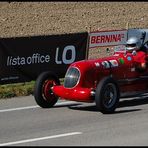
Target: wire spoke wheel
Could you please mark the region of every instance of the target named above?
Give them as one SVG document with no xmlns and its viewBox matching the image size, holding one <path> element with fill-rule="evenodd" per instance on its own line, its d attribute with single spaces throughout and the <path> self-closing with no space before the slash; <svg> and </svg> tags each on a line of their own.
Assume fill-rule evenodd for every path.
<svg viewBox="0 0 148 148">
<path fill-rule="evenodd" d="M 116 86 L 114 84 L 110 83 L 108 85 L 107 83 L 104 93 L 104 98 L 103 96 L 104 100 L 103 98 L 103 103 L 106 108 L 109 108 L 113 106 L 116 100 L 117 94 L 116 90 Z"/>
<path fill-rule="evenodd" d="M 118 86 L 117 82 L 112 78 L 110 77 L 106 77 L 100 81 L 97 86 L 96 90 L 95 99 L 96 105 L 98 110 L 105 114 L 106 113 L 113 113 L 116 108 L 118 104 L 120 95 Z"/>
<path fill-rule="evenodd" d="M 42 94 L 44 99 L 47 101 L 51 101 L 56 98 L 55 97 L 55 96 L 51 89 L 52 87 L 52 86 L 56 85 L 56 82 L 53 80 L 46 80 L 43 86 L 43 91 L 42 89 L 43 93 Z"/>
<path fill-rule="evenodd" d="M 36 102 L 40 107 L 45 108 L 49 108 L 53 106 L 54 106 L 58 99 L 58 97 L 53 93 L 51 88 L 55 85 L 60 85 L 60 81 L 56 75 L 54 73 L 50 72 L 42 72 L 44 73 L 40 74 L 36 81 L 34 91 L 34 97 Z"/>
</svg>

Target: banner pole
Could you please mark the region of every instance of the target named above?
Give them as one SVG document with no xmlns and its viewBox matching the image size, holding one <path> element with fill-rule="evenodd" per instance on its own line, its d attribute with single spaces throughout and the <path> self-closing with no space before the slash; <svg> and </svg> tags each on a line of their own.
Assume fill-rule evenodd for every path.
<svg viewBox="0 0 148 148">
<path fill-rule="evenodd" d="M 126 23 L 127 36 L 127 41 L 128 39 L 128 32 L 129 26 L 129 22 Z"/>
<path fill-rule="evenodd" d="M 88 32 L 87 44 L 86 51 L 86 58 L 84 59 L 88 59 L 89 53 L 89 48 L 90 36 L 91 31 L 91 27 L 90 25 Z"/>
</svg>

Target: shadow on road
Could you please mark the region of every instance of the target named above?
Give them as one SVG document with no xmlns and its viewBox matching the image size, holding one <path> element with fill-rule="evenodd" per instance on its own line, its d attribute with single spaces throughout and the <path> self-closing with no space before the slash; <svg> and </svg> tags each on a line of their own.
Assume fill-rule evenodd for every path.
<svg viewBox="0 0 148 148">
<path fill-rule="evenodd" d="M 126 110 L 122 110 L 116 111 L 115 109 L 115 112 L 113 114 L 125 113 L 129 112 L 133 112 L 143 110 L 141 109 L 124 109 Z"/>
<path fill-rule="evenodd" d="M 98 111 L 95 105 L 88 106 L 82 105 L 84 106 L 70 106 L 67 108 L 75 110 L 88 111 L 98 112 Z"/>
<path fill-rule="evenodd" d="M 128 99 L 127 97 L 125 101 L 125 99 L 121 99 L 117 108 L 120 108 L 134 106 L 138 106 L 146 104 L 148 104 L 148 96 L 142 95 L 144 96 L 139 96 L 131 99 L 131 98 Z M 83 106 L 83 102 L 82 104 L 70 105 L 67 107 L 70 109 L 84 111 L 89 111 L 98 112 L 98 111 L 95 104 L 87 106 L 84 104 Z M 143 109 L 125 109 L 123 110 L 116 111 L 113 113 L 117 114 L 118 113 L 123 113 L 130 112 L 139 111 Z"/>
<path fill-rule="evenodd" d="M 66 107 L 70 107 L 80 105 L 82 105 L 82 103 L 72 103 L 70 104 L 59 104 L 55 106 L 53 106 L 53 108 L 57 108 Z"/>
<path fill-rule="evenodd" d="M 123 100 L 121 99 L 119 103 L 119 106 L 117 107 L 124 107 L 133 106 L 137 106 L 141 105 L 148 104 L 148 96 L 146 95 L 142 95 L 137 97 L 136 98 L 124 100 L 123 98 Z"/>
<path fill-rule="evenodd" d="M 95 105 L 91 106 L 69 106 L 68 108 L 70 109 L 82 111 L 88 111 L 99 112 L 96 107 Z M 124 110 L 116 111 L 113 113 L 111 114 L 123 113 L 130 112 L 139 111 L 142 109 L 128 109 Z"/>
</svg>

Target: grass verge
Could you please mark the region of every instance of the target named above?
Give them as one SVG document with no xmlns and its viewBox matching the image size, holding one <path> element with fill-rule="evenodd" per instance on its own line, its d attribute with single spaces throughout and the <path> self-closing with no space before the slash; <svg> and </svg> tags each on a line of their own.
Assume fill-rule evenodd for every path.
<svg viewBox="0 0 148 148">
<path fill-rule="evenodd" d="M 32 82 L 19 83 L 11 84 L 1 85 L 0 88 L 0 99 L 7 98 L 9 98 L 21 96 L 27 96 L 33 94 L 35 81 L 30 81 Z"/>
<path fill-rule="evenodd" d="M 31 81 L 31 82 L 20 83 L 8 84 L 4 85 L 0 85 L 0 99 L 10 98 L 15 97 L 24 96 L 33 95 L 34 89 L 35 81 Z M 61 85 L 62 83 L 63 85 L 64 80 L 62 77 L 60 80 Z"/>
</svg>

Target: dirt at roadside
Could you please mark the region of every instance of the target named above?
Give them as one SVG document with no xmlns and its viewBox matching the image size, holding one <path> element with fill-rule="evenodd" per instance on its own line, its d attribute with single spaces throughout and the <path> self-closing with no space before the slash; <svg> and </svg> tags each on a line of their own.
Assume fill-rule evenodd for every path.
<svg viewBox="0 0 148 148">
<path fill-rule="evenodd" d="M 43 35 L 47 35 L 69 33 L 99 30 L 125 29 L 129 22 L 129 28 L 148 28 L 148 2 L 120 2 L 0 2 L 0 37 L 9 37 L 22 36 Z"/>
</svg>

